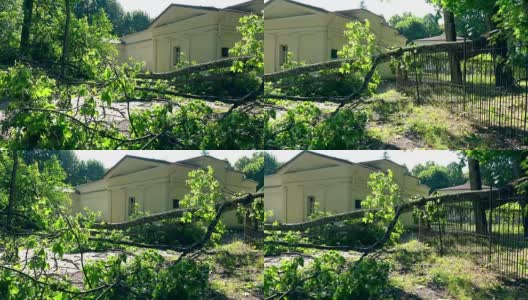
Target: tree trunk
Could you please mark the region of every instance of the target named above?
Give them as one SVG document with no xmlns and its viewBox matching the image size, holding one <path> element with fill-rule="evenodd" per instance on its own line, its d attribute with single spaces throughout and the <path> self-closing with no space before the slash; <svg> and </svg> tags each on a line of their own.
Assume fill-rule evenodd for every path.
<svg viewBox="0 0 528 300">
<path fill-rule="evenodd" d="M 457 84 L 462 84 L 462 74 L 459 57 L 457 55 L 456 51 L 449 51 L 448 53 L 449 67 L 450 65 L 451 82 Z M 457 42 L 457 35 L 456 30 L 455 19 L 454 14 L 450 11 L 444 8 L 444 17 L 446 40 L 449 42 Z"/>
<path fill-rule="evenodd" d="M 10 187 L 9 198 L 8 202 L 7 215 L 7 222 L 6 227 L 9 232 L 12 228 L 14 208 L 16 199 L 16 180 L 18 165 L 18 153 L 15 149 L 15 151 L 13 151 L 13 164 L 11 176 Z"/>
<path fill-rule="evenodd" d="M 493 47 L 492 55 L 496 64 L 494 68 L 495 83 L 496 87 L 511 87 L 514 83 L 513 69 L 506 63 L 508 58 L 508 45 L 507 41 L 503 36 L 499 36 L 496 43 Z M 499 12 L 496 5 L 493 10 L 492 14 L 488 15 L 486 19 L 488 20 L 489 26 L 490 31 L 496 30 L 498 27 L 493 17 Z"/>
<path fill-rule="evenodd" d="M 496 87 L 510 87 L 514 84 L 514 80 L 513 71 L 511 66 L 507 64 L 508 56 L 508 45 L 506 40 L 502 37 L 497 40 L 493 53 L 495 58 L 496 64 L 494 72 L 495 78 L 495 83 Z"/>
<path fill-rule="evenodd" d="M 23 11 L 24 15 L 22 28 L 20 46 L 20 50 L 23 55 L 27 55 L 29 52 L 30 43 L 29 43 L 31 27 L 32 25 L 32 17 L 34 0 L 24 0 L 23 7 Z"/>
<path fill-rule="evenodd" d="M 487 235 L 488 233 L 487 227 L 486 212 L 485 208 L 483 206 L 481 201 L 473 201 L 473 209 L 476 229 L 476 233 L 479 234 Z M 482 184 L 479 161 L 470 157 L 468 159 L 469 177 L 471 190 L 482 190 Z"/>
<path fill-rule="evenodd" d="M 521 209 L 523 216 L 523 220 L 524 238 L 527 239 L 528 239 L 528 217 L 527 202 L 525 199 L 522 203 L 521 201 Z"/>
<path fill-rule="evenodd" d="M 62 76 L 65 76 L 66 66 L 66 64 L 68 60 L 69 40 L 69 36 L 71 20 L 71 5 L 70 0 L 65 0 L 65 12 L 66 16 L 64 32 L 63 39 L 63 45 L 61 61 L 61 72 Z"/>
</svg>

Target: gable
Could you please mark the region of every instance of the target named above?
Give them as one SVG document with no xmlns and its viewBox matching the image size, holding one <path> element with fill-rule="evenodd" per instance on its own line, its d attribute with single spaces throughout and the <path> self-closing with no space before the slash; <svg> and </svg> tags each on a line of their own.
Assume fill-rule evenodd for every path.
<svg viewBox="0 0 528 300">
<path fill-rule="evenodd" d="M 184 5 L 172 4 L 164 11 L 153 21 L 149 27 L 150 29 L 163 26 L 169 24 L 179 22 L 196 17 L 204 15 L 211 12 L 219 11 L 219 9 L 212 7 L 205 7 Z"/>
<path fill-rule="evenodd" d="M 290 17 L 304 16 L 320 14 L 324 14 L 328 13 L 325 10 L 300 3 L 290 0 L 272 0 L 265 4 L 265 19 L 271 20 L 272 19 L 276 19 Z"/>
<path fill-rule="evenodd" d="M 253 1 L 249 1 L 239 4 L 228 7 L 225 9 L 236 10 L 246 12 L 251 12 L 256 14 L 260 14 L 262 13 L 264 9 L 264 5 L 263 0 L 251 0 Z"/>
<path fill-rule="evenodd" d="M 318 169 L 333 167 L 353 163 L 346 162 L 324 155 L 308 151 L 304 151 L 285 164 L 280 168 L 276 172 L 276 174 L 286 174 Z"/>
<path fill-rule="evenodd" d="M 386 171 L 390 169 L 394 172 L 398 171 L 399 172 L 405 172 L 406 168 L 405 167 L 390 160 L 389 160 L 381 159 L 383 160 L 379 160 L 363 162 L 361 164 L 365 165 L 382 170 L 382 171 Z"/>
<path fill-rule="evenodd" d="M 225 168 L 229 168 L 230 166 L 229 162 L 225 161 L 209 156 L 201 156 L 197 157 L 177 162 L 180 163 L 202 168 L 206 168 L 209 166 L 213 167 L 213 169 L 220 167 Z"/>
<path fill-rule="evenodd" d="M 105 179 L 110 178 L 121 176 L 137 172 L 154 168 L 164 165 L 169 165 L 170 163 L 166 161 L 150 159 L 138 157 L 130 156 L 126 156 L 121 160 L 109 170 L 107 172 L 104 177 Z"/>
</svg>

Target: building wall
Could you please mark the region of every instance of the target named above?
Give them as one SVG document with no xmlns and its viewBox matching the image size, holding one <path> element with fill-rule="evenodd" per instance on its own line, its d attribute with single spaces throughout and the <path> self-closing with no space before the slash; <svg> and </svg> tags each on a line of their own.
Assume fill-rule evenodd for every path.
<svg viewBox="0 0 528 300">
<path fill-rule="evenodd" d="M 341 165 L 337 166 L 283 174 L 276 174 L 265 177 L 265 191 L 266 195 L 265 210 L 272 211 L 273 215 L 269 221 L 278 221 L 284 223 L 293 223 L 306 221 L 308 216 L 308 196 L 313 196 L 322 211 L 330 212 L 334 214 L 356 210 L 355 205 L 355 200 L 365 200 L 371 191 L 367 184 L 370 176 L 375 170 L 356 165 Z M 420 184 L 411 177 L 405 175 L 397 167 L 391 166 L 394 171 L 395 180 L 400 186 L 401 191 L 407 195 L 426 195 L 429 189 Z M 405 225 L 409 226 L 413 224 L 412 214 L 405 214 L 402 218 Z"/>
<path fill-rule="evenodd" d="M 193 61 L 199 63 L 217 60 L 221 58 L 221 49 L 225 47 L 230 49 L 242 38 L 237 31 L 238 21 L 245 13 L 226 11 L 208 13 L 177 22 L 163 25 L 121 38 L 126 43 L 120 47 L 120 61 L 124 62 L 130 58 L 145 62 L 145 69 L 154 72 L 168 72 L 174 69 L 174 62 L 173 48 L 179 47 L 184 61 Z"/>
<path fill-rule="evenodd" d="M 72 194 L 72 209 L 74 213 L 82 212 L 85 208 L 102 214 L 100 220 L 113 223 L 129 220 L 129 198 L 134 197 L 140 212 L 152 214 L 173 210 L 173 199 L 182 200 L 188 192 L 186 182 L 189 172 L 198 168 L 184 165 L 163 165 L 157 167 L 129 174 L 114 177 L 78 187 L 79 194 Z M 215 171 L 215 175 L 226 191 L 226 197 L 233 193 L 252 193 L 256 191 L 256 182 L 244 179 L 244 175 L 237 172 L 227 171 L 222 161 L 212 161 L 210 163 Z M 234 211 L 225 214 L 222 219 L 227 226 L 232 228 L 241 226 Z M 204 160 L 203 164 L 208 163 Z"/>
<path fill-rule="evenodd" d="M 264 39 L 265 45 L 265 74 L 280 71 L 279 54 L 281 45 L 287 45 L 293 56 L 292 60 L 312 64 L 331 60 L 331 49 L 341 50 L 347 41 L 344 33 L 347 23 L 351 22 L 353 18 L 348 18 L 329 13 L 319 13 L 293 6 L 284 2 L 276 2 L 265 10 L 265 35 Z M 405 46 L 406 39 L 398 34 L 395 30 L 385 25 L 383 18 L 366 11 L 360 11 L 355 14 L 354 18 L 361 21 L 368 20 L 371 24 L 371 30 L 375 34 L 380 50 L 384 51 L 389 47 L 401 47 Z M 383 78 L 393 78 L 394 76 L 388 64 L 382 64 L 379 69 Z"/>
<path fill-rule="evenodd" d="M 144 62 L 144 70 L 152 70 L 153 66 L 153 46 L 152 33 L 149 31 L 141 31 L 143 32 L 136 33 L 126 36 L 121 39 L 125 43 L 118 46 L 119 55 L 118 57 L 120 63 L 125 63 L 131 61 Z"/>
</svg>

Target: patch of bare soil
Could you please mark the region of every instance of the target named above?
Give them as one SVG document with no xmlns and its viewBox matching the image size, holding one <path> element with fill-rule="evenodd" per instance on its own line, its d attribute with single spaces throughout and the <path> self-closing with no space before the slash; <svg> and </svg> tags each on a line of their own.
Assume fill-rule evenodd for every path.
<svg viewBox="0 0 528 300">
<path fill-rule="evenodd" d="M 129 132 L 130 121 L 129 120 L 129 112 L 132 112 L 136 110 L 140 111 L 151 110 L 156 106 L 166 104 L 166 102 L 160 101 L 154 101 L 142 102 L 138 101 L 132 102 L 113 102 L 110 106 L 102 104 L 100 100 L 98 100 L 97 111 L 99 115 L 99 121 L 116 126 L 119 130 L 125 134 Z M 68 111 L 77 112 L 78 117 L 78 111 L 84 103 L 83 97 L 78 99 L 72 99 L 72 108 Z M 218 103 L 206 102 L 206 104 L 216 111 L 227 111 L 230 106 Z M 0 122 L 5 119 L 5 113 L 9 104 L 8 101 L 0 101 Z M 173 105 L 173 112 L 175 112 L 179 109 L 179 105 L 184 105 L 194 100 L 185 100 L 178 102 L 178 105 Z"/>
</svg>

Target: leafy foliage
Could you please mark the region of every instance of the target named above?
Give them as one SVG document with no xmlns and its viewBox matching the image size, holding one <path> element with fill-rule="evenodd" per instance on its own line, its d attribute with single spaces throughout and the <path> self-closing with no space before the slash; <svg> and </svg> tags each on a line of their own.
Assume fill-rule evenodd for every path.
<svg viewBox="0 0 528 300">
<path fill-rule="evenodd" d="M 232 66 L 231 71 L 240 72 L 245 68 L 249 67 L 255 69 L 257 73 L 262 74 L 264 67 L 264 42 L 263 38 L 264 32 L 264 20 L 263 16 L 252 15 L 243 17 L 239 21 L 239 25 L 236 30 L 242 35 L 242 40 L 236 43 L 234 47 L 230 50 L 230 54 L 236 57 L 247 56 L 253 57 L 245 63 L 240 61 L 237 62 Z"/>
<path fill-rule="evenodd" d="M 403 199 L 400 193 L 398 184 L 394 180 L 392 171 L 388 170 L 387 174 L 379 172 L 371 174 L 368 185 L 371 190 L 371 194 L 367 196 L 366 200 L 361 204 L 365 209 L 372 208 L 380 209 L 376 212 L 368 212 L 362 221 L 370 225 L 378 220 L 387 227 L 394 220 L 396 213 L 394 206 L 403 203 Z M 399 239 L 403 231 L 403 226 L 399 220 L 398 220 L 394 229 L 391 233 L 389 241 L 390 244 L 395 244 Z"/>
<path fill-rule="evenodd" d="M 419 178 L 421 183 L 426 185 L 431 188 L 431 191 L 447 187 L 461 185 L 465 183 L 467 179 L 463 172 L 463 168 L 465 164 L 462 160 L 459 164 L 455 162 L 451 163 L 447 166 L 442 166 L 438 165 L 433 162 L 427 162 L 424 164 L 419 164 L 414 167 L 412 171 L 413 175 Z"/>
<path fill-rule="evenodd" d="M 0 242 L 2 246 L 0 260 L 0 298 L 5 299 L 25 299 L 35 297 L 46 299 L 62 299 L 81 296 L 85 299 L 191 299 L 208 297 L 211 293 L 209 278 L 212 266 L 209 262 L 189 257 L 181 257 L 177 261 L 152 250 L 142 250 L 133 246 L 122 248 L 122 253 L 93 261 L 84 261 L 81 254 L 89 250 L 100 251 L 113 247 L 121 241 L 129 239 L 139 231 L 95 231 L 90 229 L 96 221 L 97 215 L 93 213 L 72 216 L 68 185 L 64 183 L 67 176 L 54 155 L 40 163 L 25 164 L 24 160 L 19 162 L 16 181 L 15 226 L 9 231 L 0 226 Z M 210 169 L 191 173 L 187 182 L 190 192 L 181 202 L 181 206 L 191 206 L 197 209 L 193 212 L 171 221 L 185 227 L 191 219 L 194 225 L 206 227 L 216 214 L 214 206 L 223 194 L 219 184 Z M 80 286 L 67 277 L 49 275 L 54 272 L 53 261 L 63 259 L 68 253 L 80 253 L 81 257 L 80 269 L 84 280 Z M 6 201 L 11 187 L 10 177 L 13 161 L 8 152 L 0 152 L 0 222 L 4 224 Z M 204 247 L 211 247 L 220 239 L 224 231 L 223 225 L 218 224 L 210 242 Z M 254 207 L 262 210 L 262 202 Z M 25 154 L 26 159 L 37 157 Z"/>
<path fill-rule="evenodd" d="M 271 153 L 263 151 L 264 152 L 259 152 L 253 153 L 251 157 L 243 157 L 238 160 L 235 164 L 235 170 L 242 172 L 246 174 L 248 178 L 258 182 L 257 190 L 264 186 L 264 176 L 272 174 L 278 167 L 279 163 L 276 159 Z"/>
<path fill-rule="evenodd" d="M 67 174 L 66 183 L 76 186 L 101 179 L 106 171 L 102 163 L 96 160 L 89 160 L 87 161 L 79 160 L 75 153 L 70 150 L 63 150 L 59 151 L 51 150 L 36 150 L 32 151 L 23 151 L 23 158 L 26 163 L 30 165 L 38 162 L 40 170 L 42 170 L 44 162 L 56 158 L 61 166 Z"/>
<path fill-rule="evenodd" d="M 354 264 L 346 261 L 344 257 L 337 252 L 330 251 L 314 258 L 309 264 L 301 257 L 283 261 L 279 266 L 272 266 L 264 270 L 264 289 L 266 298 L 289 293 L 285 299 L 307 298 L 324 299 L 377 299 L 383 295 L 384 290 L 388 284 L 390 265 L 384 262 L 368 258 Z"/>
<path fill-rule="evenodd" d="M 409 42 L 419 39 L 429 37 L 440 35 L 442 32 L 438 22 L 440 18 L 438 15 L 428 14 L 422 18 L 416 16 L 409 12 L 406 12 L 400 15 L 395 15 L 390 18 L 389 23 L 390 25 L 395 27 L 399 32 L 407 38 Z"/>
<path fill-rule="evenodd" d="M 345 109 L 339 110 L 335 115 L 328 117 L 317 105 L 306 102 L 298 105 L 287 111 L 284 116 L 269 123 L 267 128 L 266 149 L 356 149 L 360 148 L 365 135 L 366 127 L 369 116 L 369 112 L 361 110 L 357 111 L 353 109 Z"/>
</svg>

